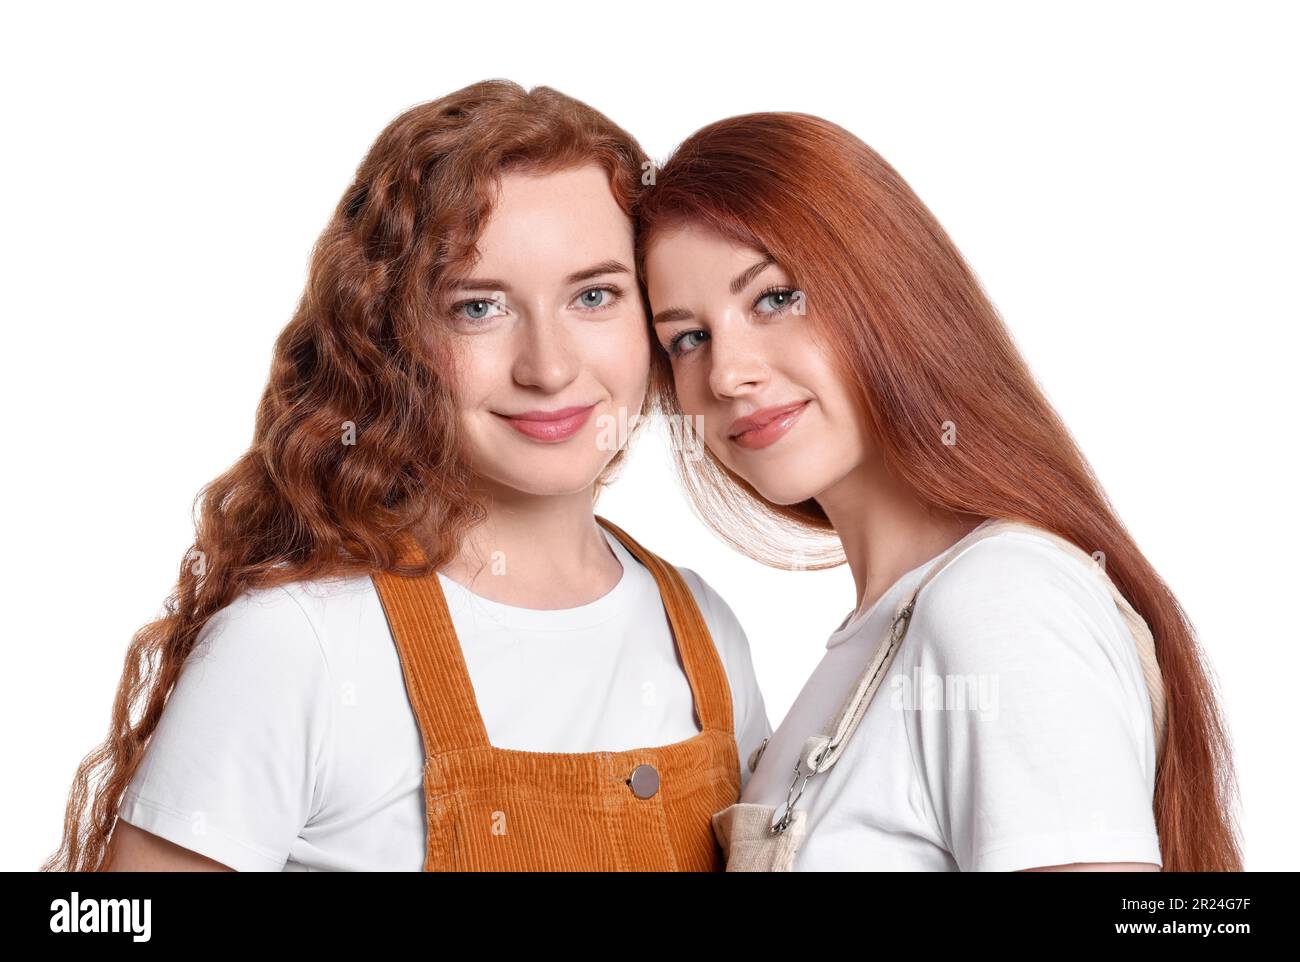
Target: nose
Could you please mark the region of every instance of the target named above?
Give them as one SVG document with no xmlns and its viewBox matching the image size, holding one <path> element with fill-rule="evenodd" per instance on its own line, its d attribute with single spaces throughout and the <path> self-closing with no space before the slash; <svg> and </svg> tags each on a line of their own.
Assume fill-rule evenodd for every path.
<svg viewBox="0 0 1300 962">
<path fill-rule="evenodd" d="M 709 386 L 715 397 L 724 398 L 744 396 L 761 390 L 768 376 L 768 368 L 759 338 L 746 324 L 729 319 L 716 324 L 710 333 L 709 352 Z"/>
<path fill-rule="evenodd" d="M 513 379 L 521 386 L 537 388 L 547 393 L 558 393 L 576 378 L 579 368 L 577 357 L 565 326 L 554 317 L 532 312 L 517 329 L 512 372 Z"/>
</svg>

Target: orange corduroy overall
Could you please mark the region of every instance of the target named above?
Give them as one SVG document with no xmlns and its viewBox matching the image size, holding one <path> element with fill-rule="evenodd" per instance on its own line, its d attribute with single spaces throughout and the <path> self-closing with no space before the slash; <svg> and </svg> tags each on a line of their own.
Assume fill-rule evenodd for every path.
<svg viewBox="0 0 1300 962">
<path fill-rule="evenodd" d="M 616 525 L 596 517 L 655 577 L 691 692 L 701 732 L 677 743 L 629 750 L 576 753 L 536 752 L 491 746 L 437 573 L 410 579 L 383 572 L 373 576 L 401 662 L 406 689 L 423 739 L 427 839 L 424 871 L 721 871 L 725 865 L 711 825 L 712 815 L 739 800 L 740 778 L 728 677 L 691 592 L 674 567 L 642 547 Z"/>
</svg>

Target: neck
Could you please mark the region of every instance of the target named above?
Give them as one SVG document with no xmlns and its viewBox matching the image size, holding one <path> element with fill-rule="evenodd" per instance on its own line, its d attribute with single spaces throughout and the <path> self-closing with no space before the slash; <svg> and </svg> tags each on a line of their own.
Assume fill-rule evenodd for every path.
<svg viewBox="0 0 1300 962">
<path fill-rule="evenodd" d="M 592 489 L 561 495 L 532 495 L 482 480 L 477 490 L 487 507 L 487 519 L 470 531 L 453 561 L 441 570 L 443 574 L 481 596 L 502 603 L 537 609 L 559 609 L 579 606 L 596 600 L 614 588 L 622 575 L 622 568 L 595 519 Z"/>
<path fill-rule="evenodd" d="M 910 488 L 888 470 L 881 460 L 866 461 L 816 498 L 839 535 L 856 587 L 855 615 L 868 609 L 903 575 L 941 553 L 978 525 L 982 519 L 930 507 L 919 500 Z"/>
</svg>

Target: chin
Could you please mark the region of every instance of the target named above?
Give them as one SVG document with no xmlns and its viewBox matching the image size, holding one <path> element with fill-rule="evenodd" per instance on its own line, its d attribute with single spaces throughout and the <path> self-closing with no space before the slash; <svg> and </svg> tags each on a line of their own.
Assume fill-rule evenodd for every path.
<svg viewBox="0 0 1300 962">
<path fill-rule="evenodd" d="M 535 496 L 557 496 L 573 494 L 589 489 L 593 484 L 603 468 L 602 464 L 578 465 L 538 464 L 531 470 L 520 471 L 517 465 L 510 471 L 488 471 L 486 475 L 498 484 L 516 491 Z"/>
<path fill-rule="evenodd" d="M 746 479 L 764 499 L 775 504 L 784 506 L 802 503 L 814 497 L 822 488 L 805 479 L 787 476 L 779 479 L 771 478 Z"/>
</svg>

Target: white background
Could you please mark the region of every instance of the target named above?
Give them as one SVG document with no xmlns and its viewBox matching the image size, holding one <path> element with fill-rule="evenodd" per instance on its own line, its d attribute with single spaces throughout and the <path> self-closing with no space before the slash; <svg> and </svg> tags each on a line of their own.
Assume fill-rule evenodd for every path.
<svg viewBox="0 0 1300 962">
<path fill-rule="evenodd" d="M 4 649 L 9 659 L 0 717 L 6 771 L 0 869 L 32 869 L 56 847 L 68 788 L 78 759 L 102 739 L 130 635 L 158 613 L 190 540 L 193 496 L 246 448 L 274 342 L 303 288 L 309 250 L 374 137 L 401 110 L 489 76 L 556 87 L 597 107 L 633 133 L 657 160 L 700 125 L 731 114 L 776 108 L 821 114 L 858 134 L 901 172 L 963 250 L 1135 536 L 1197 625 L 1222 690 L 1239 764 L 1248 869 L 1300 868 L 1294 827 L 1297 694 L 1296 559 L 1297 137 L 1296 8 L 1266 3 L 1008 3 L 546 4 L 48 5 L 3 15 L 4 359 Z M 777 724 L 854 598 L 847 568 L 822 573 L 769 571 L 727 550 L 691 515 L 655 437 L 646 435 L 599 509 L 656 550 L 700 572 L 730 603 L 747 629 L 772 724 Z"/>
</svg>

